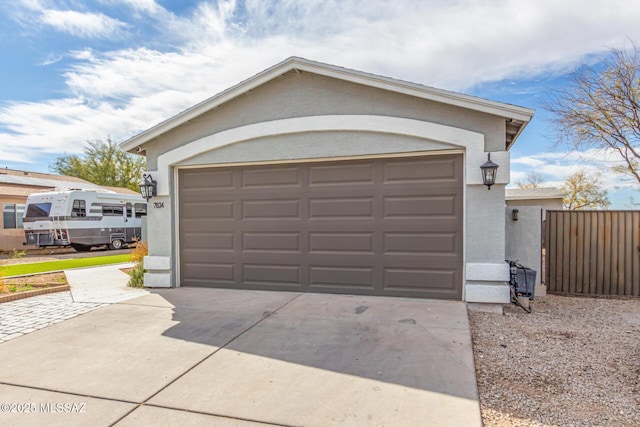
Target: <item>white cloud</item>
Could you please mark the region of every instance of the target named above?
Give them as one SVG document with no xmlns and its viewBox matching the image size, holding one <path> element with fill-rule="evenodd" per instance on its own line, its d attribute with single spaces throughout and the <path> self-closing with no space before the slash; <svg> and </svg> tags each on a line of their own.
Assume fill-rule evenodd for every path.
<svg viewBox="0 0 640 427">
<path fill-rule="evenodd" d="M 63 59 L 63 56 L 59 54 L 55 53 L 50 53 L 46 58 L 46 59 L 41 62 L 40 65 L 43 66 L 51 65 L 56 63 Z"/>
<path fill-rule="evenodd" d="M 75 37 L 90 39 L 115 39 L 120 38 L 125 34 L 128 24 L 99 12 L 86 12 L 62 8 L 53 0 L 20 0 L 6 8 L 12 12 L 13 18 L 29 31 L 34 31 L 42 27 L 50 27 L 57 31 L 69 34 Z"/>
<path fill-rule="evenodd" d="M 119 36 L 127 26 L 124 22 L 109 17 L 101 13 L 84 13 L 68 10 L 63 11 L 59 10 L 43 10 L 39 21 L 57 30 L 77 37 L 88 38 L 113 38 Z"/>
<path fill-rule="evenodd" d="M 542 176 L 545 180 L 543 186 L 548 187 L 560 187 L 568 176 L 582 169 L 586 170 L 591 174 L 601 174 L 602 187 L 610 191 L 615 191 L 623 189 L 638 190 L 638 183 L 622 176 L 612 171 L 611 167 L 624 164 L 613 150 L 602 151 L 593 149 L 581 152 L 543 152 L 528 156 L 512 157 L 511 162 L 511 186 L 513 187 L 517 181 L 526 181 L 528 172 L 534 172 Z"/>
<path fill-rule="evenodd" d="M 161 6 L 157 4 L 155 0 L 100 0 L 101 3 L 113 5 L 125 5 L 131 8 L 137 12 L 142 12 L 150 14 L 154 14 L 165 10 Z"/>
<path fill-rule="evenodd" d="M 47 0 L 22 0 L 21 19 L 29 15 L 50 27 L 87 39 L 121 37 L 126 30 L 138 31 L 128 48 L 110 50 L 91 44 L 65 54 L 64 87 L 57 89 L 65 94 L 61 99 L 27 103 L 13 102 L 0 105 L 0 158 L 6 159 L 29 150 L 44 153 L 78 152 L 86 139 L 101 138 L 109 134 L 117 140 L 128 137 L 292 55 L 452 90 L 463 90 L 481 82 L 567 71 L 586 55 L 602 52 L 612 45 L 623 43 L 626 37 L 640 40 L 640 3 L 623 0 L 598 1 L 516 0 L 461 0 L 456 2 L 400 0 L 392 2 L 384 0 L 290 0 L 202 1 L 178 14 L 165 9 L 153 0 L 98 0 L 104 13 L 85 5 L 81 12 L 62 9 L 82 3 Z M 514 174 L 526 173 L 527 168 L 540 168 L 552 179 L 564 179 L 569 164 L 546 152 L 543 156 L 514 159 Z M 125 23 L 109 16 L 109 7 L 117 8 L 120 17 L 124 9 L 134 11 Z M 152 26 L 153 34 L 138 32 L 141 24 Z"/>
</svg>

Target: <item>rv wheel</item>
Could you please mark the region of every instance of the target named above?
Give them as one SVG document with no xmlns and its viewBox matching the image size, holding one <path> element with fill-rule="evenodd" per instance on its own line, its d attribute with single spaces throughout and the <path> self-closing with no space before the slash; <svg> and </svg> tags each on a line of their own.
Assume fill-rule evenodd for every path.
<svg viewBox="0 0 640 427">
<path fill-rule="evenodd" d="M 123 243 L 123 241 L 119 239 L 114 239 L 109 246 L 109 249 L 114 250 L 119 250 L 123 248 L 124 241 Z"/>
</svg>

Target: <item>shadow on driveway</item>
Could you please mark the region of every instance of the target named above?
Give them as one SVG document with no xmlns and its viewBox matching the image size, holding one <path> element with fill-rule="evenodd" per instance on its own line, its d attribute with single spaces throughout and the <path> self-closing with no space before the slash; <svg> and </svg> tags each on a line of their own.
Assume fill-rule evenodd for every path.
<svg viewBox="0 0 640 427">
<path fill-rule="evenodd" d="M 212 289 L 182 288 L 155 291 L 150 295 L 106 307 L 0 345 L 0 359 L 5 367 L 0 373 L 0 383 L 10 393 L 30 389 L 32 398 L 90 400 L 89 412 L 110 414 L 95 425 L 168 425 L 168 420 L 187 424 L 209 419 L 209 424 L 248 425 L 262 424 L 323 426 L 332 425 L 481 425 L 468 321 L 464 303 L 412 299 Z M 0 414 L 0 424 L 41 421 L 52 422 L 43 413 L 29 419 L 20 414 Z M 68 414 L 55 418 L 61 425 L 73 425 L 83 419 Z"/>
</svg>

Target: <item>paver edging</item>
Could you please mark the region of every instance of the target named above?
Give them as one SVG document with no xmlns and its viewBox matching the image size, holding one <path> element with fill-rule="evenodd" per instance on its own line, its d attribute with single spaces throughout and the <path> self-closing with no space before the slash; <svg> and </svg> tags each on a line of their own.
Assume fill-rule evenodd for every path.
<svg viewBox="0 0 640 427">
<path fill-rule="evenodd" d="M 39 289 L 32 290 L 18 293 L 14 293 L 0 296 L 0 303 L 8 302 L 39 295 L 70 290 L 70 285 L 62 285 L 60 286 L 55 286 L 47 288 Z"/>
</svg>

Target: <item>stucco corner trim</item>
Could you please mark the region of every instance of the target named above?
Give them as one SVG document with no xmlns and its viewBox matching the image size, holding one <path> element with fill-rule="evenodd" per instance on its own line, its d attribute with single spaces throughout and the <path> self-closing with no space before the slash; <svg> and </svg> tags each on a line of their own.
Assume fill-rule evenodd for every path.
<svg viewBox="0 0 640 427">
<path fill-rule="evenodd" d="M 167 256 L 145 256 L 144 259 L 144 268 L 148 270 L 171 270 L 171 258 Z"/>
<path fill-rule="evenodd" d="M 171 276 L 170 271 L 166 273 L 144 273 L 144 283 L 145 287 L 160 288 L 171 288 Z"/>
<path fill-rule="evenodd" d="M 510 291 L 507 283 L 494 284 L 466 283 L 465 288 L 465 301 L 475 303 L 508 304 L 510 301 Z"/>
<path fill-rule="evenodd" d="M 509 281 L 509 267 L 507 263 L 499 263 L 501 264 L 489 263 L 466 263 L 466 280 L 471 281 L 494 281 L 505 282 Z"/>
</svg>

